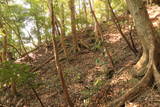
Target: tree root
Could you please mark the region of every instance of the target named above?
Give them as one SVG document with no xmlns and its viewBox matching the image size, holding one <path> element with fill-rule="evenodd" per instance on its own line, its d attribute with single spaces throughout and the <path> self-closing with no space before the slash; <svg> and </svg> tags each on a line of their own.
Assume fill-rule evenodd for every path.
<svg viewBox="0 0 160 107">
<path fill-rule="evenodd" d="M 123 105 L 124 105 L 124 104 L 127 100 L 131 100 L 130 101 L 135 99 L 138 96 L 143 93 L 145 88 L 148 86 L 153 85 L 153 82 L 156 82 L 156 86 L 160 89 L 160 75 L 157 69 L 157 63 L 159 62 L 156 62 L 157 58 L 155 58 L 156 55 L 154 47 L 152 47 L 149 52 L 149 61 L 146 67 L 145 65 L 146 70 L 147 68 L 145 75 L 140 81 L 139 83 L 132 88 L 124 95 L 118 99 L 112 102 L 107 106 L 110 107 L 119 107 Z"/>
<path fill-rule="evenodd" d="M 144 90 L 147 86 L 151 85 L 151 82 L 152 84 L 154 78 L 152 77 L 154 77 L 153 73 L 154 71 L 153 67 L 154 67 L 153 63 L 149 63 L 148 65 L 148 69 L 145 75 L 139 83 L 132 88 L 124 95 L 118 99 L 112 102 L 107 106 L 110 107 L 118 107 L 123 106 L 126 101 L 128 100 L 132 100 L 139 96 L 141 94 L 143 94 L 141 93 L 145 91 Z"/>
<path fill-rule="evenodd" d="M 145 52 L 143 52 L 143 53 L 139 60 L 136 64 L 135 66 L 134 64 L 132 71 L 134 77 L 135 75 L 135 77 L 144 75 L 146 70 L 146 66 L 148 63 L 149 57 L 148 59 L 148 54 Z M 143 51 L 144 51 L 144 50 L 143 49 Z"/>
<path fill-rule="evenodd" d="M 140 78 L 140 79 L 145 75 L 146 71 L 146 67 L 145 66 L 143 67 L 142 68 L 138 70 L 138 73 L 137 71 L 136 73 L 137 69 L 133 67 L 131 71 L 132 77 L 136 78 Z"/>
</svg>

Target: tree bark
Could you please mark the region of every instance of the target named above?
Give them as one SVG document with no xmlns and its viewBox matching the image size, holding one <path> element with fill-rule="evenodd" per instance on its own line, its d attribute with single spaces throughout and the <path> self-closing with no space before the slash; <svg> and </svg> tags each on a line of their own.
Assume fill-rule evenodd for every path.
<svg viewBox="0 0 160 107">
<path fill-rule="evenodd" d="M 106 16 L 106 22 L 108 22 L 110 17 L 110 9 L 108 3 L 107 4 L 106 0 L 104 0 L 105 8 L 106 13 L 105 18 Z"/>
<path fill-rule="evenodd" d="M 98 42 L 100 37 L 100 40 L 103 44 L 104 46 L 105 51 L 107 55 L 108 56 L 112 66 L 114 69 L 114 63 L 112 58 L 107 47 L 107 45 L 104 45 L 103 41 L 104 43 L 104 40 L 102 30 L 102 29 L 99 23 L 95 13 L 92 7 L 91 0 L 89 0 L 89 4 L 92 15 L 95 21 L 95 35 L 97 35 L 96 38 L 97 36 L 96 40 L 98 40 Z"/>
<path fill-rule="evenodd" d="M 144 68 L 143 71 L 145 75 L 144 76 L 139 82 L 139 83 L 132 88 L 126 93 L 121 97 L 112 102 L 107 106 L 109 106 L 113 107 L 114 106 L 119 107 L 123 105 L 124 105 L 125 101 L 130 100 L 130 101 L 135 99 L 139 95 L 143 93 L 145 88 L 148 86 L 150 86 L 154 83 L 152 82 L 156 82 L 156 85 L 159 89 L 160 83 L 160 75 L 158 71 L 158 66 L 160 63 L 159 59 L 160 57 L 160 45 L 159 38 L 150 20 L 149 21 L 149 16 L 145 7 L 142 1 L 143 0 L 126 0 L 127 6 L 128 4 L 129 10 L 130 12 L 133 17 L 138 36 L 141 42 L 143 49 L 143 53 L 140 59 L 135 66 L 138 66 L 139 69 Z M 140 70 L 135 70 L 138 71 Z"/>
<path fill-rule="evenodd" d="M 91 1 L 92 0 L 89 0 L 89 4 L 91 13 L 95 21 L 94 20 L 95 24 L 95 27 L 97 31 L 96 33 L 100 33 L 98 34 L 96 35 L 101 36 L 96 38 L 98 41 L 99 37 L 103 42 L 103 38 L 104 39 L 102 34 L 101 33 L 102 33 L 100 24 L 99 23 L 95 13 L 92 6 Z"/>
<path fill-rule="evenodd" d="M 115 14 L 111 5 L 110 0 L 107 0 L 109 8 L 110 8 L 110 12 L 112 13 L 112 19 L 118 30 L 121 35 L 127 44 L 129 48 L 134 54 L 136 56 L 137 56 L 137 52 L 136 51 L 132 46 L 128 39 L 127 38 L 124 34 L 120 25 L 118 19 Z"/>
<path fill-rule="evenodd" d="M 61 38 L 60 39 L 61 43 L 65 56 L 67 59 L 68 61 L 68 53 L 66 48 L 65 39 L 66 34 L 65 21 L 65 16 L 64 11 L 65 13 L 64 9 L 64 5 L 62 3 L 61 5 L 61 18 L 59 19 L 61 19 L 59 23 L 59 24 L 61 31 Z M 56 17 L 56 19 L 57 19 L 57 18 Z"/>
<path fill-rule="evenodd" d="M 142 69 L 148 64 L 149 60 L 149 51 L 152 49 L 149 49 L 153 46 L 152 45 L 154 46 L 157 52 L 155 53 L 160 53 L 157 51 L 159 51 L 158 47 L 159 42 L 159 38 L 150 20 L 149 21 L 149 16 L 145 7 L 142 1 L 141 0 L 137 2 L 136 0 L 132 3 L 132 0 L 126 0 L 128 7 L 133 17 L 135 24 L 137 32 L 143 48 L 143 53 L 140 59 L 134 67 L 134 68 L 138 69 L 134 71 L 145 71 L 143 70 L 139 70 Z M 139 75 L 137 74 L 141 72 L 136 72 L 136 75 Z"/>
<path fill-rule="evenodd" d="M 86 4 L 86 0 L 83 0 L 83 5 L 85 16 L 87 22 L 88 22 L 88 18 L 87 9 Z M 86 22 L 86 27 L 88 27 L 88 23 L 87 24 Z"/>
<path fill-rule="evenodd" d="M 3 36 L 3 40 L 2 45 L 3 49 L 1 59 L 2 59 L 2 63 L 3 62 L 7 61 L 7 34 L 5 29 L 3 23 L 0 22 L 0 29 L 2 30 Z"/>
<path fill-rule="evenodd" d="M 35 19 L 36 31 L 37 29 L 36 33 L 37 32 L 36 34 L 38 42 L 37 45 L 39 46 L 42 42 L 41 34 L 40 29 L 39 22 L 37 21 L 41 19 L 38 19 L 36 15 L 35 16 L 34 15 Z"/>
<path fill-rule="evenodd" d="M 76 24 L 75 11 L 75 0 L 71 0 L 69 1 L 69 5 L 71 12 L 71 25 L 73 40 L 74 50 L 77 51 L 79 51 L 79 48 L 77 40 L 76 31 Z"/>
<path fill-rule="evenodd" d="M 3 43 L 3 54 L 2 59 L 3 61 L 7 61 L 7 46 L 8 48 L 7 43 L 7 35 L 5 30 L 4 33 L 5 34 L 3 40 L 4 38 Z"/>
<path fill-rule="evenodd" d="M 59 62 L 59 57 L 57 52 L 58 52 L 56 41 L 55 34 L 55 15 L 53 9 L 53 1 L 51 0 L 49 0 L 50 10 L 51 23 L 52 27 L 52 35 L 53 49 L 55 61 L 56 68 L 59 73 L 59 74 L 61 81 L 65 96 L 66 100 L 68 103 L 70 107 L 74 107 L 74 105 L 71 100 L 69 96 L 68 90 L 64 79 L 62 69 Z"/>
</svg>

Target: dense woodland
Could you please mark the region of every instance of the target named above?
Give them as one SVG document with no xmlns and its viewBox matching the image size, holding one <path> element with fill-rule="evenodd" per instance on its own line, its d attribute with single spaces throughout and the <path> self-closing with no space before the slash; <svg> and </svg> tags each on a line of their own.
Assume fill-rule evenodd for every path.
<svg viewBox="0 0 160 107">
<path fill-rule="evenodd" d="M 160 36 L 160 0 L 0 0 L 0 107 L 160 107 Z"/>
</svg>

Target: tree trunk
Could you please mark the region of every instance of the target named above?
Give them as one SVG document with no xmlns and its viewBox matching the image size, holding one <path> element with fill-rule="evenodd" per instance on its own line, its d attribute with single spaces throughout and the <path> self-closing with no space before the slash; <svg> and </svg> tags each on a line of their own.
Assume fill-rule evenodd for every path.
<svg viewBox="0 0 160 107">
<path fill-rule="evenodd" d="M 61 45 L 63 49 L 64 53 L 64 54 L 68 61 L 68 54 L 65 43 L 65 28 L 64 17 L 64 12 L 63 14 L 62 12 L 63 16 L 62 14 L 61 24 L 55 16 L 56 21 L 55 21 L 57 26 L 57 30 L 59 30 L 58 27 L 59 27 L 61 31 L 61 34 L 60 31 L 58 31 L 60 36 L 61 36 L 60 39 Z M 62 11 L 65 12 L 64 11 L 63 8 L 64 9 L 62 5 Z M 60 26 L 58 26 L 58 25 L 59 25 Z"/>
<path fill-rule="evenodd" d="M 136 56 L 137 56 L 137 52 L 136 51 L 132 46 L 128 39 L 127 38 L 124 34 L 120 25 L 118 19 L 115 14 L 111 5 L 110 0 L 107 0 L 109 8 L 110 8 L 110 12 L 112 13 L 112 19 L 118 30 L 121 35 L 127 44 L 129 48 L 134 54 Z"/>
<path fill-rule="evenodd" d="M 56 41 L 55 34 L 55 17 L 53 9 L 53 1 L 51 0 L 49 0 L 50 10 L 51 23 L 52 27 L 52 35 L 53 49 L 55 61 L 56 68 L 59 73 L 59 74 L 61 81 L 64 92 L 66 99 L 66 100 L 68 103 L 70 107 L 74 107 L 74 105 L 71 100 L 69 96 L 68 90 L 66 85 L 65 82 L 63 75 L 62 69 L 59 62 L 59 57 L 57 52 L 58 52 Z"/>
<path fill-rule="evenodd" d="M 36 22 L 35 20 L 36 28 L 37 32 L 36 30 L 37 33 L 36 34 L 38 42 L 37 45 L 40 46 L 42 42 L 40 30 L 39 24 L 38 20 L 40 19 L 36 18 L 36 15 L 35 18 Z"/>
<path fill-rule="evenodd" d="M 89 4 L 92 15 L 95 21 L 95 34 L 97 38 L 96 38 L 99 42 L 99 37 L 100 39 L 100 40 L 103 44 L 104 40 L 102 30 L 102 29 L 98 21 L 95 13 L 92 7 L 91 1 L 89 0 Z M 114 69 L 114 63 L 112 58 L 107 47 L 107 45 L 104 45 L 104 48 L 107 56 L 108 56 L 112 66 Z M 106 41 L 105 40 L 105 42 L 106 42 Z"/>
<path fill-rule="evenodd" d="M 7 59 L 7 34 L 3 24 L 0 22 L 0 29 L 2 30 L 3 36 L 3 40 L 2 45 L 3 51 L 2 52 L 1 59 L 2 61 L 0 62 L 5 62 Z"/>
<path fill-rule="evenodd" d="M 100 30 L 102 30 L 97 18 L 92 6 L 91 1 L 92 0 L 89 0 L 89 4 L 91 13 L 94 19 L 95 25 L 95 29 L 99 32 L 95 32 L 100 34 L 97 35 L 101 37 L 95 38 L 98 40 L 100 38 L 103 42 L 103 38 L 104 40 L 102 33 L 101 35 L 102 31 Z"/>
<path fill-rule="evenodd" d="M 105 18 L 106 16 L 106 22 L 108 22 L 110 17 L 110 11 L 108 3 L 107 4 L 106 0 L 104 0 L 105 8 L 106 13 Z"/>
<path fill-rule="evenodd" d="M 148 64 L 149 60 L 149 52 L 151 49 L 151 47 L 155 47 L 156 53 L 159 53 L 158 47 L 160 47 L 156 44 L 159 44 L 159 39 L 157 33 L 156 33 L 154 28 L 150 20 L 149 21 L 149 16 L 145 7 L 143 4 L 142 0 L 139 1 L 135 0 L 134 2 L 131 0 L 126 0 L 127 4 L 132 15 L 134 20 L 137 32 L 143 48 L 143 53 L 140 59 L 137 63 L 134 68 L 138 69 L 134 71 L 143 71 L 145 70 L 143 68 Z M 141 72 L 136 72 L 136 75 L 139 75 L 137 74 Z M 140 70 L 141 69 L 143 70 Z"/>
<path fill-rule="evenodd" d="M 62 9 L 61 13 L 62 17 L 61 15 L 61 23 L 62 29 L 61 27 L 62 33 L 63 34 L 61 35 L 66 36 L 65 21 L 65 16 L 64 11 L 65 13 L 64 9 L 64 5 L 62 3 L 61 5 L 61 11 Z"/>
<path fill-rule="evenodd" d="M 135 24 L 136 29 L 143 48 L 143 53 L 140 59 L 135 66 L 140 69 L 144 67 L 143 71 L 145 75 L 137 85 L 129 90 L 128 92 L 118 99 L 109 104 L 109 106 L 114 106 L 118 107 L 124 105 L 125 101 L 128 100 L 133 100 L 139 95 L 143 92 L 146 87 L 152 85 L 154 81 L 155 81 L 158 88 L 159 88 L 160 80 L 160 75 L 157 68 L 158 68 L 160 55 L 160 45 L 159 38 L 150 20 L 149 21 L 149 16 L 145 7 L 142 1 L 143 0 L 126 0 L 130 12 L 133 17 Z M 138 71 L 142 71 L 140 70 L 135 70 Z"/>
<path fill-rule="evenodd" d="M 76 25 L 75 12 L 75 0 L 71 0 L 69 1 L 69 5 L 71 12 L 71 25 L 73 40 L 74 50 L 77 51 L 79 50 L 77 39 L 76 32 Z"/>
<path fill-rule="evenodd" d="M 2 55 L 3 54 L 0 50 L 0 62 L 1 64 L 3 60 Z"/>
<path fill-rule="evenodd" d="M 86 0 L 83 0 L 83 5 L 85 16 L 87 22 L 88 22 L 88 18 L 87 9 L 86 4 Z M 86 22 L 86 27 L 88 27 L 88 23 L 87 24 Z"/>
<path fill-rule="evenodd" d="M 3 48 L 3 54 L 2 59 L 3 63 L 5 61 L 7 61 L 7 38 L 6 31 L 4 31 L 5 36 L 4 34 Z"/>
</svg>

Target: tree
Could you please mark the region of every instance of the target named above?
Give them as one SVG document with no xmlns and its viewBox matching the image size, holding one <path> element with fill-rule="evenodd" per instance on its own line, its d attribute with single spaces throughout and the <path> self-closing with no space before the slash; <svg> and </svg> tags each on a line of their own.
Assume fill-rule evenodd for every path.
<svg viewBox="0 0 160 107">
<path fill-rule="evenodd" d="M 74 49 L 75 51 L 79 50 L 79 48 L 77 40 L 76 29 L 76 25 L 75 12 L 75 0 L 70 0 L 69 3 L 69 5 L 71 13 L 71 25 L 73 40 Z"/>
<path fill-rule="evenodd" d="M 110 8 L 110 11 L 112 15 L 112 19 L 118 30 L 121 35 L 127 44 L 129 48 L 134 54 L 136 57 L 137 53 L 137 50 L 132 46 L 130 42 L 127 38 L 123 32 L 120 24 L 119 23 L 118 19 L 115 14 L 111 5 L 110 0 L 107 0 L 109 8 Z"/>
<path fill-rule="evenodd" d="M 97 34 L 96 33 L 96 38 L 98 41 L 99 37 L 103 42 L 103 37 L 100 24 L 99 23 L 95 13 L 92 7 L 91 0 L 89 0 L 89 4 L 92 16 L 93 16 L 95 24 L 95 28 L 97 29 L 95 29 Z"/>
<path fill-rule="evenodd" d="M 26 0 L 26 1 L 30 6 L 29 11 L 28 15 L 29 13 L 29 18 L 27 19 L 32 20 L 33 20 L 33 21 L 35 25 L 32 29 L 32 33 L 35 34 L 36 37 L 38 41 L 37 45 L 39 46 L 42 42 L 42 34 L 43 28 L 48 29 L 46 28 L 45 28 L 47 20 L 47 17 L 46 19 L 44 12 L 45 14 L 45 8 L 46 8 L 44 3 L 42 1 L 36 0 Z M 38 12 L 39 14 L 36 13 Z"/>
<path fill-rule="evenodd" d="M 83 10 L 84 8 L 86 22 L 87 22 L 88 22 L 88 16 L 87 11 L 86 0 L 83 0 Z M 86 23 L 86 27 L 89 25 Z"/>
<path fill-rule="evenodd" d="M 7 46 L 12 40 L 12 44 L 17 45 L 18 45 L 18 49 L 20 50 L 21 54 L 23 50 L 26 54 L 26 51 L 24 45 L 24 40 L 21 39 L 24 37 L 22 30 L 23 27 L 24 29 L 24 25 L 25 26 L 23 22 L 25 21 L 27 12 L 26 11 L 22 6 L 16 4 L 10 5 L 10 3 L 5 3 L 2 5 L 0 5 L 1 10 L 0 15 L 1 17 L 0 18 L 3 23 L 2 26 L 3 24 L 3 29 L 5 29 L 5 36 L 7 33 L 7 37 L 8 41 Z M 17 41 L 16 43 L 14 39 L 18 39 L 18 43 Z"/>
<path fill-rule="evenodd" d="M 99 40 L 100 37 L 100 41 L 103 42 L 104 42 L 103 34 L 102 33 L 102 29 L 99 23 L 95 13 L 92 7 L 91 2 L 90 0 L 89 1 L 90 9 L 93 17 L 95 21 L 95 32 L 96 30 L 95 35 L 98 37 L 95 39 Z M 113 59 L 112 58 L 107 47 L 107 45 L 105 45 L 104 48 L 108 57 L 109 57 L 112 67 L 114 67 Z"/>
<path fill-rule="evenodd" d="M 65 85 L 65 81 L 63 75 L 62 69 L 59 63 L 59 57 L 57 52 L 58 52 L 56 41 L 55 34 L 55 23 L 56 19 L 55 18 L 55 14 L 53 10 L 53 1 L 51 0 L 49 0 L 50 10 L 51 23 L 52 29 L 52 35 L 53 49 L 55 61 L 56 68 L 59 73 L 59 74 L 61 81 L 65 96 L 68 103 L 70 107 L 74 107 L 74 105 L 71 100 L 69 96 L 69 95 L 66 84 Z"/>
<path fill-rule="evenodd" d="M 65 30 L 66 32 L 65 27 L 65 19 L 64 10 L 64 6 L 65 5 L 61 4 L 61 23 L 60 24 L 61 28 L 60 26 L 61 30 L 61 39 L 60 37 L 62 46 L 65 56 L 67 59 L 68 61 L 68 53 L 66 47 L 64 39 L 65 41 L 65 34 L 66 34 Z"/>
<path fill-rule="evenodd" d="M 108 21 L 110 17 L 110 10 L 109 12 L 110 8 L 109 10 L 109 5 L 106 1 L 106 0 L 103 1 L 105 5 L 106 16 L 105 14 L 106 18 L 106 21 Z"/>
<path fill-rule="evenodd" d="M 3 23 L 0 23 L 0 29 L 2 34 L 3 32 L 3 44 L 2 42 L 3 47 L 2 56 L 1 55 L 2 59 L 2 62 L 5 62 L 7 59 L 7 35 L 5 29 L 3 27 Z"/>
<path fill-rule="evenodd" d="M 110 104 L 109 105 L 109 106 L 113 106 L 113 105 L 117 107 L 118 105 L 118 107 L 124 104 L 125 101 L 128 100 L 132 99 L 132 100 L 137 97 L 137 93 L 139 96 L 143 91 L 144 93 L 144 88 L 145 88 L 151 84 L 153 84 L 153 79 L 155 83 L 156 81 L 156 85 L 159 89 L 160 83 L 160 75 L 158 71 L 158 65 L 160 64 L 159 60 L 160 54 L 160 41 L 159 37 L 154 28 L 150 20 L 149 21 L 149 16 L 145 7 L 142 1 L 143 0 L 126 0 L 129 10 L 134 20 L 136 29 L 143 48 L 143 53 L 141 57 L 137 63 L 134 67 L 136 72 L 135 73 L 136 76 L 144 74 L 144 77 L 140 80 L 138 84 L 131 89 L 125 94 L 121 97 Z"/>
</svg>

